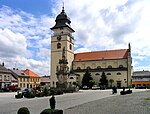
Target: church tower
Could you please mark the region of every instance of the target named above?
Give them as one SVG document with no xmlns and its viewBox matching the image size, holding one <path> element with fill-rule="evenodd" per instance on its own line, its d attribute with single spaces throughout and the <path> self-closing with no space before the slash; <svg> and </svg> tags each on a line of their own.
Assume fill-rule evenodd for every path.
<svg viewBox="0 0 150 114">
<path fill-rule="evenodd" d="M 51 67 L 50 65 L 51 71 L 51 87 L 56 87 L 56 82 L 58 81 L 56 73 L 57 71 L 57 67 L 59 64 L 59 60 L 62 59 L 62 52 L 63 54 L 62 50 L 65 49 L 64 51 L 66 59 L 67 59 L 68 63 L 67 65 L 69 70 L 73 69 L 72 68 L 72 62 L 74 59 L 74 39 L 72 35 L 73 32 L 76 32 L 71 28 L 70 23 L 71 23 L 70 19 L 65 12 L 64 7 L 62 7 L 62 11 L 56 18 L 55 22 L 56 22 L 55 26 L 50 29 L 54 32 L 52 36 L 51 37 Z"/>
</svg>

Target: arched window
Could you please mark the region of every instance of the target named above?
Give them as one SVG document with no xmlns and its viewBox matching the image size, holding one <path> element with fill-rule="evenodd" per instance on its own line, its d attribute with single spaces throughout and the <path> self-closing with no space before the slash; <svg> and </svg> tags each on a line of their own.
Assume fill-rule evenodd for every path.
<svg viewBox="0 0 150 114">
<path fill-rule="evenodd" d="M 78 67 L 77 66 L 77 70 L 80 70 L 82 68 Z"/>
<path fill-rule="evenodd" d="M 112 68 L 111 64 L 110 66 L 109 64 L 108 68 Z"/>
<path fill-rule="evenodd" d="M 97 69 L 101 69 L 101 66 L 97 66 Z"/>
<path fill-rule="evenodd" d="M 91 69 L 89 65 L 87 68 L 87 69 Z"/>
<path fill-rule="evenodd" d="M 123 68 L 123 65 L 119 65 L 119 68 Z"/>
<path fill-rule="evenodd" d="M 119 73 L 118 71 L 117 75 L 121 75 L 120 71 Z"/>
<path fill-rule="evenodd" d="M 98 73 L 94 74 L 97 75 L 101 75 Z"/>
<path fill-rule="evenodd" d="M 111 73 L 107 73 L 107 75 L 111 75 Z"/>
<path fill-rule="evenodd" d="M 57 49 L 60 49 L 61 47 L 61 43 L 57 43 Z"/>
<path fill-rule="evenodd" d="M 72 77 L 70 77 L 70 79 L 75 79 Z"/>
<path fill-rule="evenodd" d="M 70 44 L 69 48 L 70 46 L 70 50 L 72 50 L 72 45 Z"/>
</svg>

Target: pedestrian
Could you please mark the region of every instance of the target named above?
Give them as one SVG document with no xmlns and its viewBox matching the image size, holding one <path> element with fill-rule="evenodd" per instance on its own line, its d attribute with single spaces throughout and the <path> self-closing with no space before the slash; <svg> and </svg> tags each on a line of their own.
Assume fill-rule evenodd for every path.
<svg viewBox="0 0 150 114">
<path fill-rule="evenodd" d="M 123 85 L 123 92 L 125 92 L 125 87 Z"/>
<path fill-rule="evenodd" d="M 51 109 L 55 109 L 55 105 L 56 103 L 54 95 L 52 95 L 52 96 L 49 100 Z"/>
</svg>

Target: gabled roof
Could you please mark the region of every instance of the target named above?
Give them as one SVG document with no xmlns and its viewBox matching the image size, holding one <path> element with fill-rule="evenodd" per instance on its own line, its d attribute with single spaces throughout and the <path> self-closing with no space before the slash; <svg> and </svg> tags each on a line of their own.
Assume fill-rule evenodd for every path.
<svg viewBox="0 0 150 114">
<path fill-rule="evenodd" d="M 0 65 L 0 72 L 4 73 L 8 73 L 11 74 L 11 71 L 10 71 L 2 65 Z"/>
<path fill-rule="evenodd" d="M 36 74 L 32 71 L 28 69 L 24 70 L 22 70 L 22 71 L 31 77 L 41 78 L 40 77 L 40 76 Z"/>
<path fill-rule="evenodd" d="M 12 73 L 18 76 L 25 77 L 29 77 L 29 75 L 28 75 L 22 71 L 17 69 L 15 69 L 11 70 Z"/>
<path fill-rule="evenodd" d="M 79 53 L 75 54 L 74 59 L 75 62 L 82 61 L 92 61 L 105 60 L 120 59 L 124 59 L 128 57 L 128 49 L 121 49 L 119 50 L 109 50 L 103 51 L 89 52 Z"/>
</svg>

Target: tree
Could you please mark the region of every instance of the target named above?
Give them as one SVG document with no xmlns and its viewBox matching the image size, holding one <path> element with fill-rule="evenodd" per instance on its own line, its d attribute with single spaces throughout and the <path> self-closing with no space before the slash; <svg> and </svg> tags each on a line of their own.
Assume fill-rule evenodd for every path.
<svg viewBox="0 0 150 114">
<path fill-rule="evenodd" d="M 109 82 L 111 83 L 111 87 L 112 87 L 112 83 L 115 81 L 112 79 L 110 79 Z"/>
<path fill-rule="evenodd" d="M 89 86 L 91 90 L 92 88 L 92 87 L 95 83 L 95 81 L 93 80 L 89 80 Z"/>
<path fill-rule="evenodd" d="M 94 80 L 93 79 L 91 76 L 91 72 L 90 74 L 88 69 L 87 69 L 83 77 L 82 82 L 82 86 L 85 86 L 90 87 L 90 80 Z"/>
<path fill-rule="evenodd" d="M 103 72 L 99 81 L 101 86 L 102 86 L 102 89 L 105 89 L 106 86 L 108 86 L 108 81 L 106 76 L 104 72 Z"/>
</svg>

